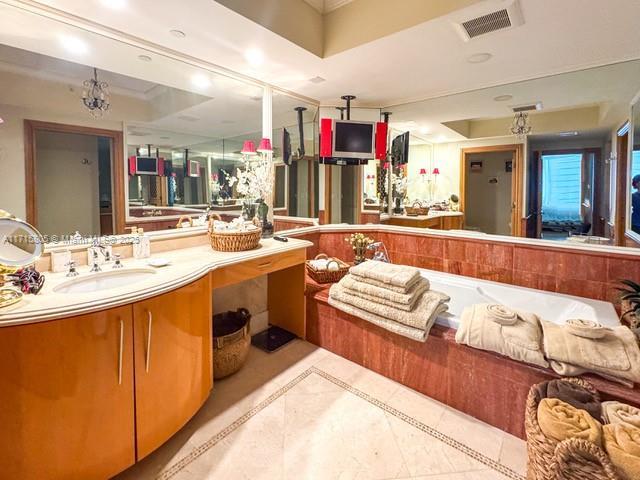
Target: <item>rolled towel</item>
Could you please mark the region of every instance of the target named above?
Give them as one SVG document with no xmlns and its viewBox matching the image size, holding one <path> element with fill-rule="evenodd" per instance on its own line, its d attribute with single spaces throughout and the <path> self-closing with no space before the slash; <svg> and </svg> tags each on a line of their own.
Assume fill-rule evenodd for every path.
<svg viewBox="0 0 640 480">
<path fill-rule="evenodd" d="M 625 480 L 636 480 L 640 479 L 640 429 L 631 425 L 623 423 L 617 423 L 603 426 L 603 438 L 604 448 L 612 462 L 618 471 Z"/>
<path fill-rule="evenodd" d="M 456 333 L 455 339 L 457 343 L 468 345 L 475 348 L 495 352 L 513 359 L 547 368 L 549 365 L 544 357 L 542 349 L 542 334 L 537 316 L 531 313 L 520 311 L 516 312 L 518 321 L 511 325 L 505 325 L 495 321 L 495 316 L 490 314 L 486 304 L 477 304 L 465 309 L 462 314 L 460 324 Z"/>
<path fill-rule="evenodd" d="M 545 355 L 549 360 L 554 371 L 562 375 L 571 375 L 573 371 L 581 373 L 585 371 L 599 374 L 608 378 L 617 378 L 636 383 L 640 382 L 640 350 L 635 335 L 627 326 L 611 327 L 602 338 L 594 339 L 572 334 L 565 326 L 542 320 L 541 323 L 544 335 L 543 343 Z"/>
<path fill-rule="evenodd" d="M 585 338 L 596 339 L 602 338 L 610 330 L 599 323 L 594 321 L 581 319 L 570 319 L 565 322 L 566 328 L 571 334 Z"/>
<path fill-rule="evenodd" d="M 383 318 L 397 322 L 407 326 L 428 332 L 438 315 L 445 312 L 448 308 L 446 304 L 450 299 L 447 295 L 431 290 L 424 293 L 417 302 L 413 311 L 409 312 L 401 310 L 385 305 L 369 301 L 350 293 L 339 283 L 335 283 L 330 289 L 329 296 L 340 302 L 351 305 L 357 308 L 371 313 Z"/>
<path fill-rule="evenodd" d="M 602 415 L 603 421 L 607 424 L 624 423 L 635 427 L 640 428 L 640 409 L 617 401 L 607 401 L 602 403 Z"/>
<path fill-rule="evenodd" d="M 587 440 L 592 442 L 599 446 L 602 446 L 602 425 L 585 410 L 578 409 L 558 399 L 552 398 L 546 398 L 539 401 L 537 412 L 537 417 L 540 428 L 544 435 L 553 439 L 559 442 L 569 438 L 574 438 Z"/>
<path fill-rule="evenodd" d="M 367 300 L 400 309 L 406 311 L 412 311 L 424 292 L 429 289 L 429 282 L 425 279 L 421 277 L 406 293 L 401 293 L 361 281 L 359 277 L 348 274 L 339 282 L 349 293 Z"/>
<path fill-rule="evenodd" d="M 417 268 L 404 265 L 398 265 L 376 261 L 366 261 L 351 268 L 350 273 L 355 276 L 376 281 L 376 286 L 381 286 L 402 293 L 406 293 L 421 277 L 420 272 Z"/>
<path fill-rule="evenodd" d="M 495 304 L 487 304 L 485 307 L 489 316 L 493 321 L 502 325 L 514 325 L 518 321 L 518 317 L 517 313 L 509 309 L 503 305 Z"/>
<path fill-rule="evenodd" d="M 602 417 L 602 405 L 594 394 L 585 388 L 572 382 L 561 380 L 553 380 L 539 384 L 537 388 L 541 398 L 556 398 L 578 409 L 586 410 L 594 419 L 600 420 Z"/>
</svg>

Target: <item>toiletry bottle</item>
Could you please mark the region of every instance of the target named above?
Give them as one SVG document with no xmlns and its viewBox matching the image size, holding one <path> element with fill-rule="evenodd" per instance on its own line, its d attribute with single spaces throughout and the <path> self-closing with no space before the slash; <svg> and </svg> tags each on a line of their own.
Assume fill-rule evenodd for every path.
<svg viewBox="0 0 640 480">
<path fill-rule="evenodd" d="M 134 258 L 146 258 L 150 257 L 150 238 L 145 234 L 143 228 L 137 228 L 137 241 L 133 243 L 133 252 Z"/>
</svg>

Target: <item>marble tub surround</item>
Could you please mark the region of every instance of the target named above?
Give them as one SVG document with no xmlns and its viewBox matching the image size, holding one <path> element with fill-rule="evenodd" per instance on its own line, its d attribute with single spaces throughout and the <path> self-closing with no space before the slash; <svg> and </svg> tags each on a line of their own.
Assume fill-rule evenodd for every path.
<svg viewBox="0 0 640 480">
<path fill-rule="evenodd" d="M 0 311 L 0 327 L 48 320 L 97 311 L 134 302 L 170 291 L 187 284 L 219 268 L 251 260 L 307 248 L 311 244 L 307 241 L 292 239 L 286 243 L 269 239 L 261 241 L 260 248 L 243 252 L 220 252 L 212 250 L 208 244 L 186 248 L 166 250 L 152 248 L 152 258 L 160 256 L 170 261 L 169 265 L 154 270 L 155 273 L 133 284 L 87 293 L 61 293 L 53 290 L 70 279 L 64 273 L 48 273 L 45 285 L 39 294 L 27 296 L 23 302 Z M 125 272 L 129 269 L 144 268 L 148 269 L 147 259 L 127 258 L 121 261 L 124 267 L 117 272 Z M 82 266 L 77 269 L 80 275 L 76 279 L 92 276 L 88 266 Z M 102 265 L 103 272 L 113 271 L 111 264 Z"/>
<path fill-rule="evenodd" d="M 265 480 L 313 478 L 328 480 L 349 478 L 423 480 L 523 480 L 525 472 L 526 449 L 523 441 L 483 423 L 314 345 L 297 340 L 270 356 L 252 347 L 246 365 L 238 374 L 215 383 L 214 393 L 194 418 L 165 445 L 138 464 L 118 476 L 113 480 L 144 480 L 159 479 L 202 480 L 215 478 Z"/>
<path fill-rule="evenodd" d="M 315 243 L 315 249 L 309 249 L 308 253 L 321 252 L 349 261 L 353 261 L 353 254 L 343 238 L 354 232 L 363 232 L 377 241 L 384 241 L 392 262 L 542 290 L 573 295 L 617 303 L 618 293 L 615 288 L 620 278 L 640 278 L 640 251 L 628 248 L 610 247 L 606 248 L 557 242 L 475 234 L 471 232 L 443 231 L 381 225 L 323 225 L 280 233 L 290 237 L 307 239 Z"/>
</svg>

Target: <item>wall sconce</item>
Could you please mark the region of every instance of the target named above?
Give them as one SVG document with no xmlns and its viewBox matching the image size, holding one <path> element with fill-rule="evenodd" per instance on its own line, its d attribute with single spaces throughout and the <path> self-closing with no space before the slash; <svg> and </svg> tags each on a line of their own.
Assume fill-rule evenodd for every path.
<svg viewBox="0 0 640 480">
<path fill-rule="evenodd" d="M 257 154 L 257 153 L 254 141 L 246 140 L 243 144 L 242 151 L 241 149 L 241 154 L 249 156 L 252 156 Z"/>
<path fill-rule="evenodd" d="M 267 138 L 262 138 L 257 149 L 258 152 L 265 154 L 273 152 L 272 146 L 271 144 L 271 140 Z"/>
</svg>

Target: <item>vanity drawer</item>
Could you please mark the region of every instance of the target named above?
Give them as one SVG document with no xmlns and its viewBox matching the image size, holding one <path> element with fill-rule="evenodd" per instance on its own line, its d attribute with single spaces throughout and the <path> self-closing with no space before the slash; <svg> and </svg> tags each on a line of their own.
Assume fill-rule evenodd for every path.
<svg viewBox="0 0 640 480">
<path fill-rule="evenodd" d="M 292 251 L 263 257 L 261 258 L 249 260 L 212 271 L 213 288 L 218 288 L 237 283 L 296 265 L 304 263 L 306 256 L 305 249 L 301 249 Z"/>
</svg>

